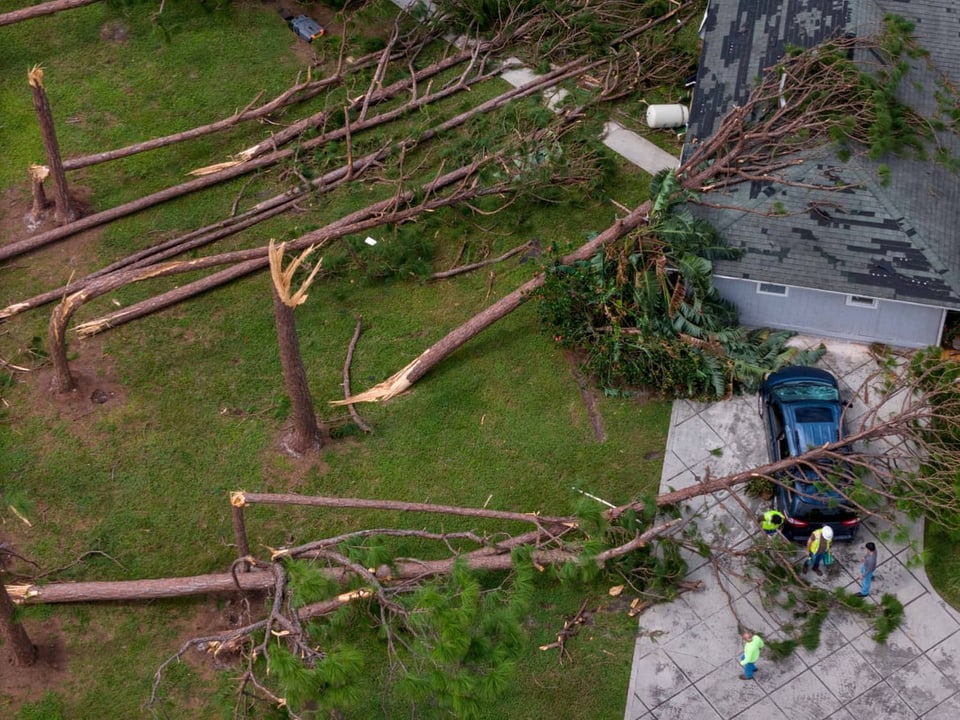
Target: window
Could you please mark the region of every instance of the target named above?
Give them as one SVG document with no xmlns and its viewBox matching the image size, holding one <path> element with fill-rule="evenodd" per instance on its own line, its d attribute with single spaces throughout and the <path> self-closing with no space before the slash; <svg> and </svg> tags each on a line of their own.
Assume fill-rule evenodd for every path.
<svg viewBox="0 0 960 720">
<path fill-rule="evenodd" d="M 767 283 L 758 283 L 757 292 L 760 294 L 764 294 L 784 296 L 784 297 L 788 295 L 788 289 L 786 286 Z"/>
<path fill-rule="evenodd" d="M 848 295 L 846 298 L 846 305 L 851 306 L 865 308 L 877 308 L 877 301 L 875 298 L 853 295 Z"/>
</svg>

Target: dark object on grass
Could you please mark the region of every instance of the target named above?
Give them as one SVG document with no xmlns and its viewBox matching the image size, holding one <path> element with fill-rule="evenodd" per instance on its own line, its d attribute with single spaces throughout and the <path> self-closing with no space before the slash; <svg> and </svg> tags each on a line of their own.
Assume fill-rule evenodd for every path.
<svg viewBox="0 0 960 720">
<path fill-rule="evenodd" d="M 324 28 L 315 20 L 305 15 L 299 15 L 288 21 L 289 26 L 294 33 L 301 39 L 307 42 L 311 42 L 325 33 Z"/>
</svg>

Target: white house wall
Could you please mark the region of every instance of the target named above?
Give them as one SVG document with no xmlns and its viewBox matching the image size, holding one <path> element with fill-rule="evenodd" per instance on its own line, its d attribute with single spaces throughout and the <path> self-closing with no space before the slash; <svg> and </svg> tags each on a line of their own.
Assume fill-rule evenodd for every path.
<svg viewBox="0 0 960 720">
<path fill-rule="evenodd" d="M 844 339 L 859 342 L 878 342 L 900 347 L 919 348 L 939 344 L 945 313 L 941 308 L 901 302 L 878 300 L 874 308 L 848 305 L 848 295 L 786 285 L 787 296 L 758 293 L 758 282 L 750 280 L 715 277 L 714 284 L 721 296 L 734 304 L 739 312 L 741 324 L 752 327 L 769 327 Z"/>
</svg>

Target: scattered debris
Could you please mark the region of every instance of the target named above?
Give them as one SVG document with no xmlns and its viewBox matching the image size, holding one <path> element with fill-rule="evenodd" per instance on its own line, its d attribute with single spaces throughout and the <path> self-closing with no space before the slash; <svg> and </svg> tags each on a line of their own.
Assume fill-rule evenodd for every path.
<svg viewBox="0 0 960 720">
<path fill-rule="evenodd" d="M 593 615 L 597 610 L 587 610 L 588 599 L 584 599 L 577 613 L 571 618 L 565 621 L 562 629 L 557 635 L 557 640 L 552 643 L 541 645 L 539 649 L 543 651 L 556 648 L 559 650 L 559 661 L 562 665 L 565 656 L 569 657 L 569 653 L 566 649 L 566 642 L 569 638 L 578 634 L 581 627 L 590 623 Z"/>
<path fill-rule="evenodd" d="M 12 505 L 8 505 L 8 509 L 19 519 L 25 524 L 29 527 L 33 527 L 32 522 L 20 512 L 17 508 Z"/>
<path fill-rule="evenodd" d="M 289 27 L 298 37 L 306 42 L 311 42 L 324 34 L 325 30 L 316 20 L 305 15 L 298 15 L 288 21 Z"/>
</svg>

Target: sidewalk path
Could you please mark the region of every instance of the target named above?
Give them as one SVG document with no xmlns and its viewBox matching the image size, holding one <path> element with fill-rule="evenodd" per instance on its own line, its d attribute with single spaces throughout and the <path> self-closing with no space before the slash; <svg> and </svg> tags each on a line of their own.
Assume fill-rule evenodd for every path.
<svg viewBox="0 0 960 720">
<path fill-rule="evenodd" d="M 904 621 L 883 646 L 872 640 L 870 624 L 851 614 L 832 611 L 822 628 L 820 646 L 814 651 L 800 650 L 779 663 L 762 655 L 757 676 L 751 681 L 738 680 L 741 644 L 731 602 L 744 622 L 762 636 L 778 638 L 781 621 L 771 616 L 761 604 L 757 589 L 739 579 L 721 589 L 709 563 L 699 556 L 689 555 L 689 579 L 702 581 L 702 590 L 685 594 L 670 604 L 655 606 L 641 614 L 624 720 L 788 720 L 955 720 L 960 717 L 960 616 L 934 592 L 909 543 L 895 540 L 888 524 L 868 519 L 855 543 L 835 543 L 839 576 L 813 580 L 827 588 L 840 586 L 855 591 L 862 546 L 868 539 L 878 543 L 879 561 L 870 602 L 884 593 L 895 594 L 905 607 Z M 692 485 L 708 466 L 714 478 L 767 462 L 756 395 L 710 404 L 681 401 L 674 402 L 660 491 Z M 729 496 L 697 500 L 699 530 L 708 540 L 734 547 L 747 547 L 758 530 L 753 517 L 760 508 L 759 500 L 742 495 L 749 512 Z M 850 396 L 877 367 L 864 345 L 824 339 L 829 351 L 818 364 L 838 376 Z M 910 526 L 911 540 L 922 543 L 922 524 Z M 810 347 L 821 339 L 802 337 L 793 340 Z M 725 555 L 719 561 L 736 571 L 735 559 Z M 865 410 L 854 404 L 853 416 Z"/>
</svg>

